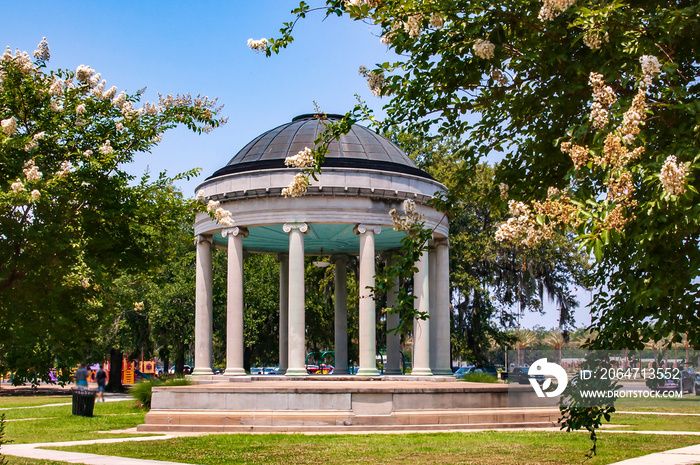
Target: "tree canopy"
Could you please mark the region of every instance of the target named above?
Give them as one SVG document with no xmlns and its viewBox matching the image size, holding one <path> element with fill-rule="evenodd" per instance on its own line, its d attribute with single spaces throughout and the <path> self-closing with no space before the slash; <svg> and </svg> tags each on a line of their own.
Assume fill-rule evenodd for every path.
<svg viewBox="0 0 700 465">
<path fill-rule="evenodd" d="M 377 122 L 367 106 L 360 104 L 346 116 L 349 121 L 369 118 L 381 129 L 398 127 L 455 138 L 464 143 L 458 156 L 464 180 L 486 156 L 502 155 L 494 177 L 507 193 L 511 216 L 496 233 L 499 240 L 531 247 L 558 234 L 569 232 L 597 260 L 591 284 L 598 289 L 591 305 L 598 346 L 641 347 L 645 340 L 686 333 L 695 346 L 699 344 L 698 288 L 700 216 L 696 172 L 699 163 L 698 50 L 700 43 L 700 4 L 690 1 L 514 0 L 487 2 L 451 0 L 395 1 L 371 0 L 330 0 L 313 5 L 303 2 L 292 12 L 297 18 L 283 26 L 279 38 L 256 41 L 250 45 L 270 55 L 291 44 L 298 21 L 316 10 L 368 23 L 381 41 L 397 54 L 398 60 L 358 70 L 374 93 L 383 99 L 386 118 Z M 463 196 L 459 185 L 448 194 L 444 208 L 448 209 Z M 317 149 L 316 160 L 323 160 L 323 151 Z"/>
<path fill-rule="evenodd" d="M 100 74 L 88 66 L 80 65 L 75 71 L 48 70 L 49 48 L 44 38 L 33 55 L 7 48 L 0 61 L 0 284 L 0 369 L 13 369 L 19 381 L 25 376 L 46 378 L 51 367 L 68 368 L 80 359 L 94 341 L 103 316 L 112 310 L 108 308 L 110 284 L 121 272 L 143 270 L 159 262 L 168 230 L 177 227 L 184 212 L 199 206 L 172 191 L 171 180 L 164 173 L 153 179 L 147 175 L 138 180 L 125 171 L 125 165 L 158 143 L 163 132 L 181 124 L 198 133 L 206 132 L 224 123 L 215 101 L 200 96 L 180 95 L 161 96 L 157 102 L 139 104 L 141 92 L 130 94 L 106 85 Z M 195 170 L 178 176 L 195 175 Z"/>
</svg>

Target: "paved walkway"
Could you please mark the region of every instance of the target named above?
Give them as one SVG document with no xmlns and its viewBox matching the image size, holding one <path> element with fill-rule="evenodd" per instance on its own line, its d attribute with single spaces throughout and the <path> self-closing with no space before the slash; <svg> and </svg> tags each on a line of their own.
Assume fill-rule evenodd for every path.
<svg viewBox="0 0 700 465">
<path fill-rule="evenodd" d="M 184 464 L 181 462 L 159 461 L 99 455 L 95 454 L 39 449 L 42 447 L 58 447 L 134 441 L 147 441 L 169 439 L 177 437 L 176 435 L 164 435 L 160 436 L 155 436 L 131 438 L 122 438 L 65 442 L 39 443 L 31 444 L 3 445 L 1 450 L 4 455 L 15 456 L 34 459 L 59 461 L 92 465 L 127 465 L 131 464 L 140 465 L 196 465 L 194 464 Z"/>
<path fill-rule="evenodd" d="M 610 465 L 692 465 L 700 463 L 700 445 L 695 445 L 678 449 L 655 453 L 639 457 L 618 462 Z"/>
</svg>

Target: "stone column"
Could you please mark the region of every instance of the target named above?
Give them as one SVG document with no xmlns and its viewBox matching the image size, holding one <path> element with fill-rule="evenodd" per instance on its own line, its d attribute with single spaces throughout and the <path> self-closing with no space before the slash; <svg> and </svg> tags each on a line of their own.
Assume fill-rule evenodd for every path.
<svg viewBox="0 0 700 465">
<path fill-rule="evenodd" d="M 222 236 L 228 238 L 227 291 L 226 369 L 223 375 L 232 376 L 246 376 L 243 364 L 244 343 L 243 339 L 244 327 L 244 304 L 243 267 L 244 257 L 243 253 L 242 238 L 248 236 L 248 229 L 239 227 L 222 230 Z"/>
<path fill-rule="evenodd" d="M 400 334 L 390 331 L 398 327 L 400 320 L 400 315 L 397 313 L 388 313 L 386 317 L 386 323 L 387 357 L 385 369 L 384 371 L 386 375 L 402 375 L 400 363 L 401 356 L 400 349 Z M 392 308 L 396 305 L 396 301 L 398 296 L 399 284 L 398 279 L 387 293 L 387 307 Z M 387 259 L 387 266 L 394 266 L 396 263 L 396 259 L 392 257 Z"/>
<path fill-rule="evenodd" d="M 429 298 L 430 322 L 429 327 L 429 365 L 433 374 L 436 365 L 437 355 L 436 346 L 437 342 L 437 338 L 436 334 L 437 326 L 435 323 L 436 311 L 436 299 L 437 295 L 436 288 L 436 251 L 431 240 L 428 250 L 428 266 Z"/>
<path fill-rule="evenodd" d="M 430 362 L 430 349 L 429 345 L 430 327 L 430 319 L 422 320 L 414 317 L 413 328 L 413 360 L 412 375 L 417 376 L 428 376 L 432 375 L 429 364 Z M 428 252 L 426 249 L 422 254 L 420 260 L 415 264 L 418 271 L 414 273 L 414 295 L 417 297 L 414 301 L 414 307 L 416 311 L 429 314 L 429 265 Z"/>
<path fill-rule="evenodd" d="M 430 325 L 436 327 L 435 331 L 436 345 L 435 343 L 436 357 L 436 361 L 433 367 L 433 373 L 439 375 L 452 375 L 451 344 L 451 312 L 450 303 L 449 252 L 449 244 L 447 239 L 436 240 L 436 306 L 435 317 Z"/>
<path fill-rule="evenodd" d="M 278 375 L 284 375 L 288 367 L 288 350 L 289 346 L 288 329 L 289 281 L 289 258 L 288 254 L 278 254 L 277 260 L 280 264 L 279 301 L 279 364 Z"/>
<path fill-rule="evenodd" d="M 196 240 L 196 283 L 195 306 L 195 364 L 192 374 L 193 376 L 206 375 L 213 375 L 212 367 L 213 341 L 213 332 L 212 267 L 211 249 L 213 242 L 211 235 L 197 235 Z"/>
<path fill-rule="evenodd" d="M 310 229 L 306 223 L 289 223 L 283 225 L 283 230 L 289 234 L 289 266 L 288 309 L 289 313 L 288 330 L 289 343 L 288 350 L 288 365 L 285 376 L 306 376 L 305 359 L 306 354 L 305 337 L 305 286 L 304 275 L 305 271 L 304 262 L 304 234 Z"/>
<path fill-rule="evenodd" d="M 355 233 L 360 235 L 359 266 L 360 270 L 359 275 L 359 352 L 360 364 L 357 376 L 375 376 L 379 375 L 376 365 L 376 304 L 369 288 L 374 287 L 375 283 L 375 246 L 374 235 L 381 233 L 381 227 L 377 225 L 368 225 L 360 224 L 354 229 Z"/>
<path fill-rule="evenodd" d="M 334 300 L 335 310 L 335 319 L 334 368 L 334 374 L 342 375 L 349 374 L 348 369 L 348 321 L 347 298 L 347 269 L 348 257 L 345 255 L 334 255 L 332 259 L 335 265 L 334 283 L 335 289 L 335 296 Z"/>
</svg>

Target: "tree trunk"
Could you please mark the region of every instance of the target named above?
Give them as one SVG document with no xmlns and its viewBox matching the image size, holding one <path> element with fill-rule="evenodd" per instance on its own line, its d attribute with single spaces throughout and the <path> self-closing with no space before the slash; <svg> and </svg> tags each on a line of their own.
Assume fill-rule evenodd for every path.
<svg viewBox="0 0 700 465">
<path fill-rule="evenodd" d="M 124 392 L 125 390 L 121 380 L 122 378 L 122 367 L 123 355 L 120 349 L 110 348 L 110 361 L 109 380 L 105 390 L 109 392 Z"/>
<path fill-rule="evenodd" d="M 184 345 L 180 345 L 177 349 L 177 353 L 175 359 L 175 369 L 174 371 L 176 375 L 183 375 L 185 357 L 185 353 Z"/>
</svg>

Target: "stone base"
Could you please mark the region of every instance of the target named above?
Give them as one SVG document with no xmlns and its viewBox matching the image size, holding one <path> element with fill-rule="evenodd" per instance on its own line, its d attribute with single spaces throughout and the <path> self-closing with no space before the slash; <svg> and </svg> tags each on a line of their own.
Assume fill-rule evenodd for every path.
<svg viewBox="0 0 700 465">
<path fill-rule="evenodd" d="M 248 432 L 339 432 L 362 431 L 446 430 L 539 427 L 555 426 L 560 414 L 558 408 L 513 406 L 513 394 L 509 397 L 507 385 L 457 382 L 453 381 L 428 382 L 412 379 L 404 381 L 357 381 L 301 380 L 274 380 L 267 378 L 263 381 L 219 383 L 205 379 L 202 385 L 153 388 L 152 410 L 146 415 L 146 424 L 138 427 L 138 432 L 175 431 Z M 514 403 L 523 405 L 538 405 L 530 386 L 523 386 L 521 398 Z"/>
</svg>

